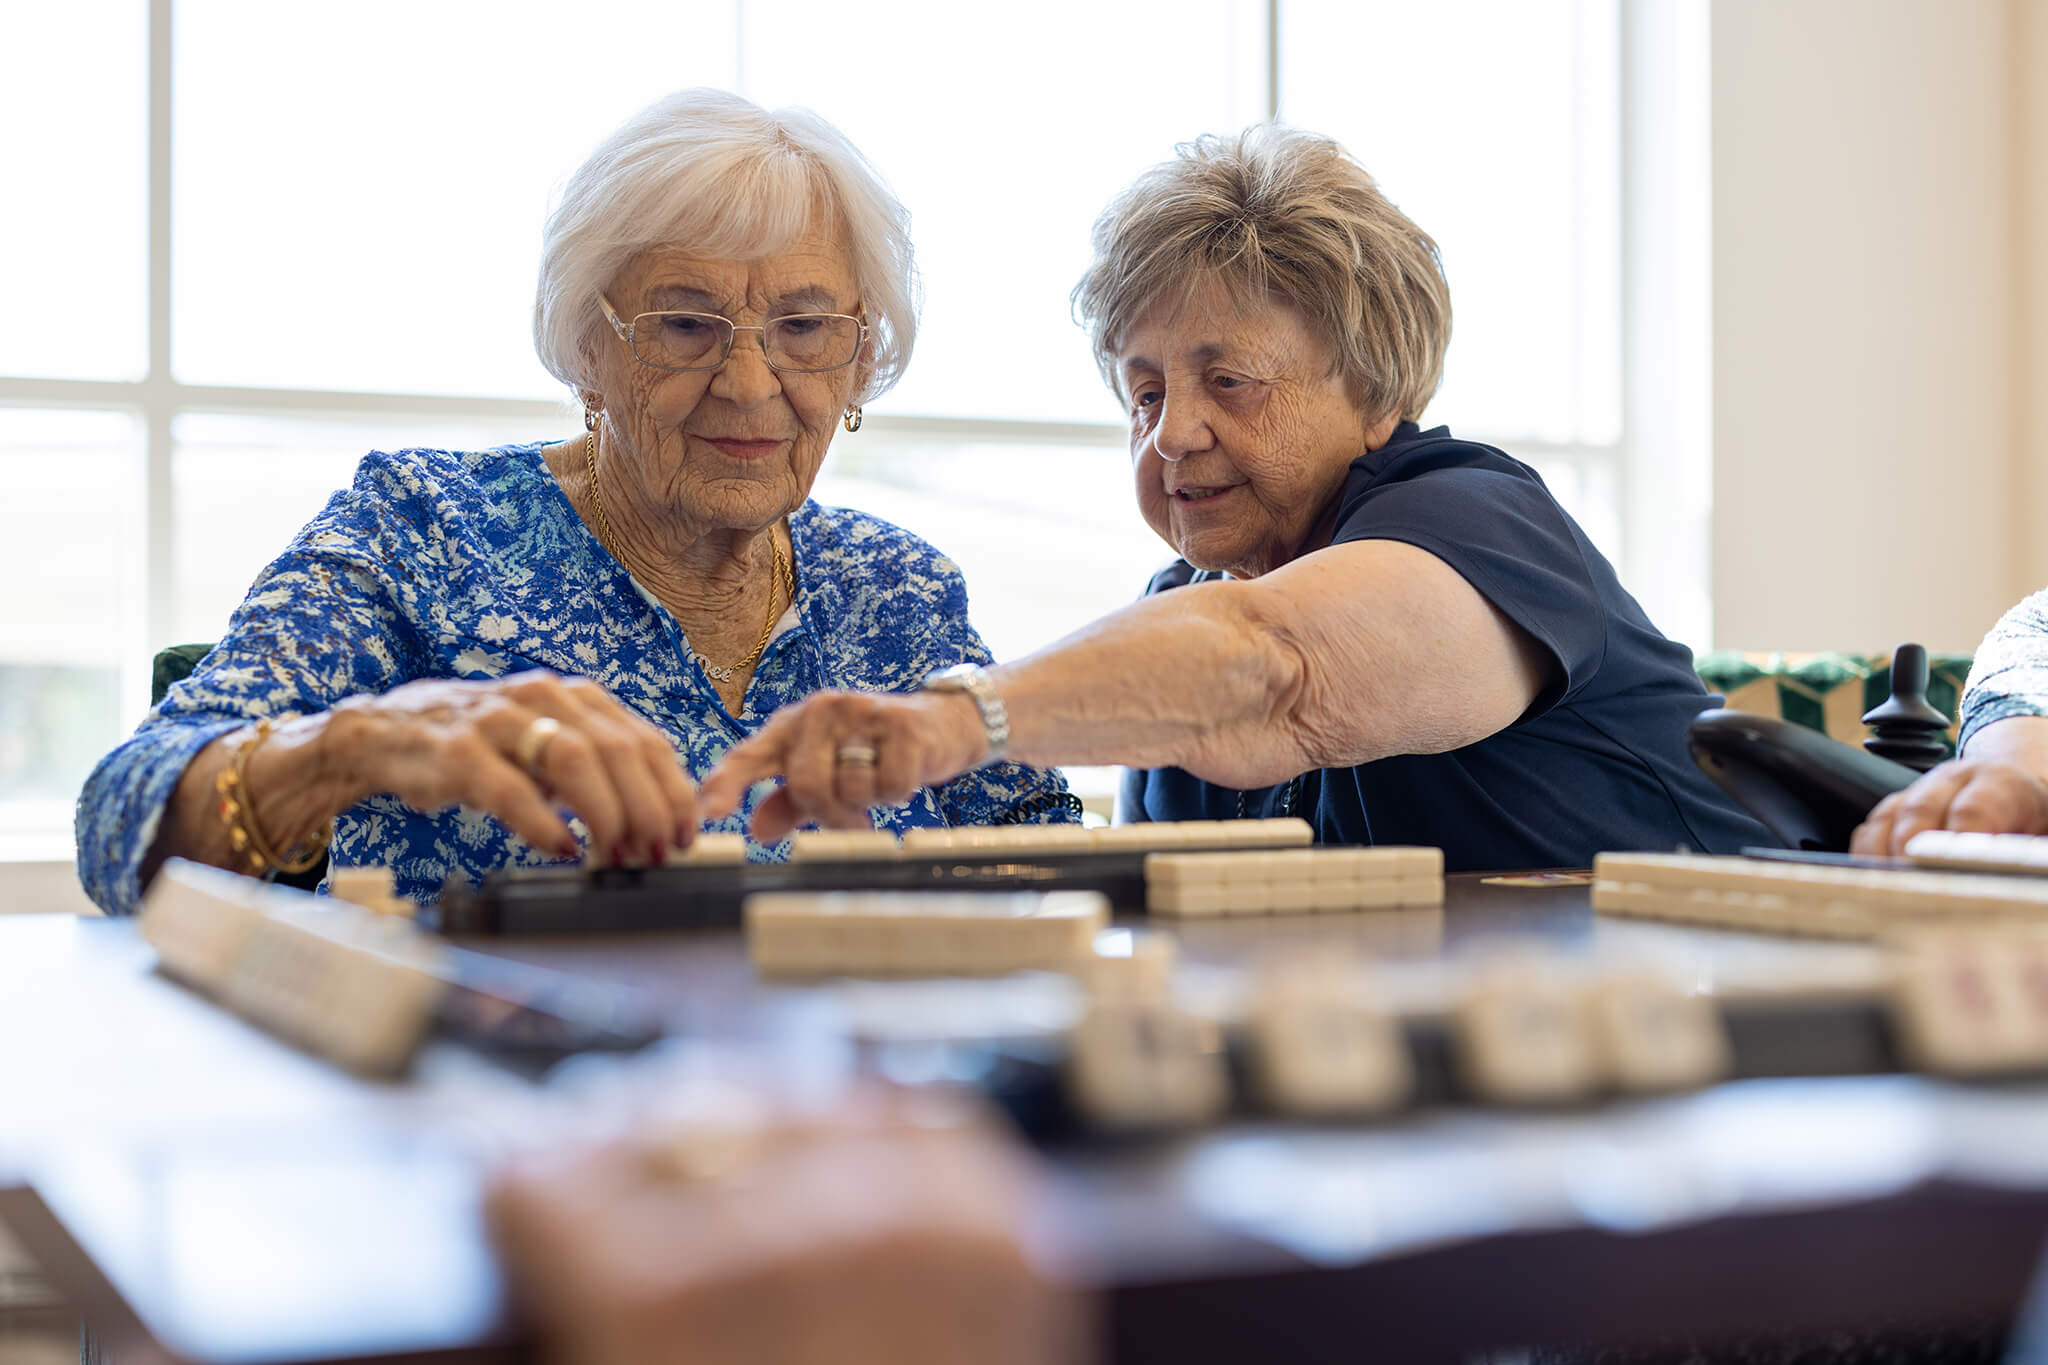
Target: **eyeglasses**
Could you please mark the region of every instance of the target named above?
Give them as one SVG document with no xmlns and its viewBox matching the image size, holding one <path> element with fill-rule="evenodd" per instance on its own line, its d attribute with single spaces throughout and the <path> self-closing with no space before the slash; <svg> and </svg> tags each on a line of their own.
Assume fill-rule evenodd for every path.
<svg viewBox="0 0 2048 1365">
<path fill-rule="evenodd" d="M 869 333 L 863 304 L 859 317 L 833 313 L 800 313 L 777 317 L 760 326 L 740 326 L 720 315 L 696 312 L 648 312 L 624 322 L 608 299 L 600 292 L 597 298 L 613 330 L 628 343 L 635 358 L 643 364 L 670 371 L 714 370 L 727 360 L 737 331 L 759 331 L 767 364 L 777 371 L 813 373 L 841 369 L 854 361 Z"/>
</svg>

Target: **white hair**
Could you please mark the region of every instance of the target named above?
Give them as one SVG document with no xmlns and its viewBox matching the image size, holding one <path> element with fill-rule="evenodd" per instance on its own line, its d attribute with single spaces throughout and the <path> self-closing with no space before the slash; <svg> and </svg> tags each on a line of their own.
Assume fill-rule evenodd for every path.
<svg viewBox="0 0 2048 1365">
<path fill-rule="evenodd" d="M 871 330 L 872 366 L 855 402 L 868 402 L 895 384 L 909 360 L 916 332 L 919 289 L 907 211 L 851 141 L 814 112 L 792 108 L 770 112 L 726 91 L 693 88 L 667 96 L 637 113 L 595 150 L 570 179 L 545 228 L 534 319 L 535 348 L 546 370 L 573 389 L 593 387 L 595 341 L 608 327 L 595 298 L 635 255 L 654 246 L 672 245 L 701 256 L 751 260 L 782 250 L 805 237 L 819 213 L 836 215 Z"/>
</svg>

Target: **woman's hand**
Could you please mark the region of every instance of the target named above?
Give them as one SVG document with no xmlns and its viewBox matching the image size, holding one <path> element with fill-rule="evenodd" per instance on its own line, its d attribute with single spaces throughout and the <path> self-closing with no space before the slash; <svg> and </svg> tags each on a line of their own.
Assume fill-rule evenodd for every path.
<svg viewBox="0 0 2048 1365">
<path fill-rule="evenodd" d="M 869 807 L 907 802 L 917 789 L 946 781 L 978 764 L 986 756 L 987 732 L 973 700 L 963 693 L 872 694 L 829 692 L 814 695 L 775 714 L 757 735 L 731 749 L 705 779 L 701 795 L 705 819 L 721 819 L 736 809 L 754 783 L 780 775 L 786 785 L 756 808 L 751 828 L 757 842 L 773 843 L 803 824 L 845 828 L 872 828 Z"/>
<path fill-rule="evenodd" d="M 641 1140 L 523 1162 L 499 1172 L 489 1196 L 490 1224 L 520 1298 L 556 1362 L 576 1365 L 939 1365 L 962 1361 L 1042 1365 L 1086 1359 L 1074 1305 L 1039 1279 L 1019 1247 L 1027 1173 L 1014 1155 L 984 1131 L 868 1122 L 763 1132 L 741 1156 L 722 1143 L 708 1176 L 691 1180 L 684 1150 Z"/>
<path fill-rule="evenodd" d="M 460 805 L 492 814 L 534 847 L 571 859 L 581 850 L 556 808 L 568 807 L 589 830 L 591 855 L 599 861 L 662 863 L 669 845 L 688 846 L 699 828 L 697 795 L 669 739 L 590 680 L 531 670 L 492 681 L 421 680 L 379 694 L 350 698 L 333 708 L 324 742 L 346 805 L 385 792 L 424 812 Z M 256 765 L 249 781 L 261 799 L 266 777 Z"/>
<path fill-rule="evenodd" d="M 2025 834 L 2048 833 L 2048 786 L 2019 766 L 1999 760 L 1961 759 L 1938 765 L 1905 789 L 1883 798 L 1852 836 L 1851 853 L 1898 856 L 1913 836 L 1928 829 Z"/>
</svg>

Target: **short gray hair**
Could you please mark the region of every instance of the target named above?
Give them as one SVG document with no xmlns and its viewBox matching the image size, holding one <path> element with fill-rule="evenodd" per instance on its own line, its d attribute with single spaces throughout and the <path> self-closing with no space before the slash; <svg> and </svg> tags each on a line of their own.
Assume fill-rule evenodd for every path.
<svg viewBox="0 0 2048 1365">
<path fill-rule="evenodd" d="M 837 214 L 871 329 L 874 368 L 855 402 L 870 401 L 894 384 L 911 358 L 917 324 L 919 287 L 907 211 L 851 141 L 818 115 L 802 108 L 768 111 L 723 90 L 693 89 L 674 93 L 641 110 L 599 146 L 571 177 L 545 227 L 534 319 L 535 348 L 546 370 L 573 389 L 592 386 L 594 341 L 607 326 L 595 297 L 640 251 L 667 244 L 704 256 L 749 260 L 783 249 L 804 237 L 820 212 Z"/>
<path fill-rule="evenodd" d="M 1260 124 L 1234 137 L 1207 135 L 1177 146 L 1175 158 L 1149 169 L 1107 207 L 1093 228 L 1093 262 L 1071 296 L 1077 319 L 1086 327 L 1104 378 L 1121 393 L 1115 357 L 1126 333 L 1154 304 L 1207 279 L 1221 280 L 1243 303 L 1278 294 L 1300 309 L 1332 348 L 1336 370 L 1368 415 L 1419 419 L 1439 385 L 1451 327 L 1450 297 L 1435 242 L 1386 198 L 1370 175 L 1332 139 L 1274 124 Z"/>
</svg>

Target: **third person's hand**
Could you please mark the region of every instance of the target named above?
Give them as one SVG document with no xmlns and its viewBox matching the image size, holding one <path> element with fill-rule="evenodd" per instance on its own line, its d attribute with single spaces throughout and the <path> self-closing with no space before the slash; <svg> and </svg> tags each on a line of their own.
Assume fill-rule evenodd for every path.
<svg viewBox="0 0 2048 1365">
<path fill-rule="evenodd" d="M 1903 790 L 1883 798 L 1852 836 L 1852 853 L 1901 856 L 1909 839 L 1922 831 L 1934 829 L 1996 833 L 2040 834 L 2048 831 L 2048 787 L 2014 764 L 1994 760 L 1962 759 L 1940 764 Z"/>
</svg>

